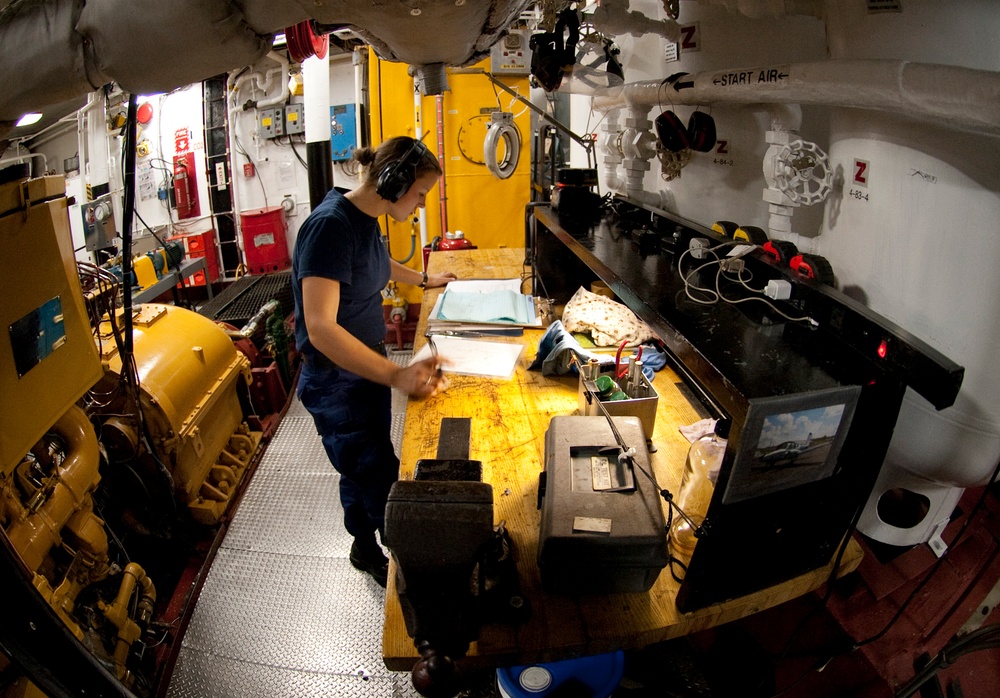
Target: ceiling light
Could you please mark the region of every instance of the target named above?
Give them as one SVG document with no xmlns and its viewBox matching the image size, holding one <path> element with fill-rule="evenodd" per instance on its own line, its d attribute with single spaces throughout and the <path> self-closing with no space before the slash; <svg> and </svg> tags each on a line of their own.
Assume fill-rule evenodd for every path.
<svg viewBox="0 0 1000 698">
<path fill-rule="evenodd" d="M 40 121 L 43 116 L 41 113 L 27 113 L 20 118 L 16 124 L 16 127 L 20 127 L 32 125 Z"/>
<path fill-rule="evenodd" d="M 287 41 L 285 33 L 277 33 L 274 37 L 272 44 L 272 48 L 276 49 L 283 48 L 287 45 Z"/>
</svg>

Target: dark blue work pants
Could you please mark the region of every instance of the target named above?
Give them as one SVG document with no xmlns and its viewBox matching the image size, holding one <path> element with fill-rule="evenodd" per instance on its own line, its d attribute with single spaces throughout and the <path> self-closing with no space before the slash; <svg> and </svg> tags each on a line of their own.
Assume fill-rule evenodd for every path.
<svg viewBox="0 0 1000 698">
<path fill-rule="evenodd" d="M 372 538 L 376 530 L 383 535 L 385 511 L 389 490 L 398 477 L 399 462 L 391 441 L 391 391 L 389 387 L 377 384 L 334 366 L 318 367 L 303 363 L 298 390 L 299 399 L 312 416 L 332 465 L 340 474 L 340 496 L 344 511 L 345 527 L 350 534 L 361 541 Z"/>
</svg>

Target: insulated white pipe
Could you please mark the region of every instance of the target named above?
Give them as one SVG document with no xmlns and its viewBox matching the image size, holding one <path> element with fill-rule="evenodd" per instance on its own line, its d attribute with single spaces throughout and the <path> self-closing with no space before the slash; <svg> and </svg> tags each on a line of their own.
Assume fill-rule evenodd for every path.
<svg viewBox="0 0 1000 698">
<path fill-rule="evenodd" d="M 891 60 L 834 60 L 821 62 L 709 71 L 683 76 L 673 86 L 657 81 L 644 81 L 627 84 L 612 94 L 595 96 L 592 106 L 600 112 L 625 106 L 638 110 L 648 110 L 662 104 L 758 104 L 781 103 L 834 106 L 885 111 L 961 131 L 1000 135 L 1000 73 L 960 67 Z"/>
<path fill-rule="evenodd" d="M 756 19 L 778 17 L 789 15 L 803 15 L 823 18 L 823 4 L 822 0 L 699 0 L 700 5 L 721 5 L 731 11 L 737 11 L 745 16 Z"/>
<path fill-rule="evenodd" d="M 289 97 L 288 76 L 289 62 L 283 55 L 274 51 L 267 53 L 267 57 L 279 63 L 280 67 L 280 75 L 279 80 L 281 87 L 281 91 L 279 95 L 268 99 L 262 100 L 257 103 L 257 108 L 265 108 L 285 103 Z M 270 86 L 271 76 L 277 71 L 273 70 L 269 70 L 265 75 L 265 83 L 257 83 L 265 93 Z"/>
<path fill-rule="evenodd" d="M 233 218 L 236 231 L 237 246 L 241 255 L 245 254 L 242 239 L 242 227 L 239 212 L 243 210 L 243 204 L 241 200 L 241 190 L 246 176 L 243 169 L 237 166 L 237 157 L 238 151 L 236 142 L 237 136 L 237 115 L 241 112 L 232 101 L 236 94 L 237 77 L 238 71 L 234 71 L 227 77 L 227 107 L 226 111 L 228 144 L 227 149 L 230 154 L 229 163 L 230 175 L 229 180 L 233 210 L 236 214 Z"/>
<path fill-rule="evenodd" d="M 0 160 L 0 170 L 12 164 L 21 163 L 27 160 L 37 159 L 41 159 L 42 163 L 41 173 L 44 174 L 47 170 L 47 159 L 45 155 L 40 153 L 30 153 L 30 151 L 24 155 L 16 155 L 6 159 Z M 16 152 L 19 152 L 21 147 L 20 143 L 17 144 Z M 41 176 L 36 173 L 31 176 Z"/>
</svg>

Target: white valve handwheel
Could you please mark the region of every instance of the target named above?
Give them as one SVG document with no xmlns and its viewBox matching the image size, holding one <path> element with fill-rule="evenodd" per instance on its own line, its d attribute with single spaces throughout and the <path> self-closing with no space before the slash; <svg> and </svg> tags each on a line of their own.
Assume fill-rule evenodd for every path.
<svg viewBox="0 0 1000 698">
<path fill-rule="evenodd" d="M 491 122 L 484 143 L 484 155 L 485 163 L 490 172 L 500 179 L 507 179 L 513 174 L 518 163 L 520 147 L 520 135 L 513 122 L 513 114 L 508 112 L 494 112 L 491 116 Z M 503 158 L 498 162 L 497 148 L 502 139 L 504 146 Z"/>
<path fill-rule="evenodd" d="M 825 152 L 815 144 L 801 140 L 796 140 L 782 147 L 775 158 L 774 165 L 775 186 L 796 205 L 811 205 L 825 200 L 831 191 L 832 173 L 829 161 Z"/>
</svg>

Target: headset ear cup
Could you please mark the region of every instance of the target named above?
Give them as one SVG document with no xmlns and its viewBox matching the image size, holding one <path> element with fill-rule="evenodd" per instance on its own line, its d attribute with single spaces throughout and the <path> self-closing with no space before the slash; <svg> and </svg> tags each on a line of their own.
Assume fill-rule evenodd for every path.
<svg viewBox="0 0 1000 698">
<path fill-rule="evenodd" d="M 376 181 L 376 193 L 393 204 L 406 193 L 416 180 L 416 167 L 428 151 L 426 147 L 421 141 L 414 139 L 413 144 L 402 158 L 382 170 Z"/>
<path fill-rule="evenodd" d="M 658 138 L 663 148 L 672 152 L 680 152 L 691 147 L 688 132 L 683 123 L 672 110 L 666 110 L 656 118 L 654 124 Z"/>
<path fill-rule="evenodd" d="M 689 136 L 691 147 L 695 151 L 707 153 L 712 151 L 715 147 L 717 140 L 715 123 L 712 116 L 704 112 L 694 111 L 690 116 L 687 130 Z"/>
<path fill-rule="evenodd" d="M 383 170 L 379 176 L 376 185 L 376 192 L 383 198 L 394 204 L 402 197 L 413 183 L 414 179 L 412 169 L 402 166 L 398 162 Z"/>
</svg>

